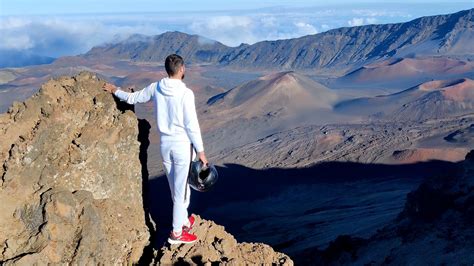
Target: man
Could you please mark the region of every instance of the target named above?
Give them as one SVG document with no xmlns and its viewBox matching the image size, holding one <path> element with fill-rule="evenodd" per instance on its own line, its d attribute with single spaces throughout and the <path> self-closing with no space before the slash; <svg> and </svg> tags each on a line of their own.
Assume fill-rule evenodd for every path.
<svg viewBox="0 0 474 266">
<path fill-rule="evenodd" d="M 160 149 L 164 166 L 171 192 L 173 203 L 173 229 L 168 239 L 169 244 L 194 243 L 198 237 L 189 233 L 194 223 L 194 217 L 188 217 L 188 208 L 190 200 L 190 190 L 187 180 L 190 162 L 192 158 L 190 146 L 192 142 L 198 157 L 206 166 L 208 162 L 204 152 L 203 143 L 195 107 L 194 94 L 183 82 L 185 71 L 184 60 L 180 55 L 172 54 L 165 59 L 165 67 L 168 77 L 162 79 L 159 83 L 155 82 L 139 91 L 131 93 L 123 91 L 111 84 L 105 83 L 103 89 L 115 95 L 121 100 L 131 104 L 144 103 L 154 99 L 157 116 L 157 123 L 160 136 Z"/>
</svg>

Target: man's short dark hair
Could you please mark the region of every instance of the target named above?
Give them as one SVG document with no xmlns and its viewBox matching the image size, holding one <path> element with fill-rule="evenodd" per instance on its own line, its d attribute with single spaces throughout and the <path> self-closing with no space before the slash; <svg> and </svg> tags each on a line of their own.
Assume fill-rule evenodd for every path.
<svg viewBox="0 0 474 266">
<path fill-rule="evenodd" d="M 180 67 L 184 65 L 184 61 L 182 57 L 176 54 L 172 54 L 168 56 L 167 56 L 165 60 L 165 69 L 169 76 L 174 76 L 178 71 Z"/>
</svg>

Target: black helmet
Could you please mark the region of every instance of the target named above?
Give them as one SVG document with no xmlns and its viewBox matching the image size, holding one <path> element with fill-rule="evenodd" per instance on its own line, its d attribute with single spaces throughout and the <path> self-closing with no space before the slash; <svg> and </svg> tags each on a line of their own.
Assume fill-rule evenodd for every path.
<svg viewBox="0 0 474 266">
<path fill-rule="evenodd" d="M 217 181 L 218 177 L 218 173 L 214 165 L 204 166 L 202 162 L 199 160 L 197 161 L 192 161 L 190 167 L 188 179 L 189 184 L 193 189 L 201 192 L 205 192 L 211 189 Z"/>
</svg>

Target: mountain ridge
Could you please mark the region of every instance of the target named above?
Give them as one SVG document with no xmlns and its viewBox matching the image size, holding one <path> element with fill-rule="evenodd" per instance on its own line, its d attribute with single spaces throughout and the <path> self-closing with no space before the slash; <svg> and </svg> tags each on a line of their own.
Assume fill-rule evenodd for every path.
<svg viewBox="0 0 474 266">
<path fill-rule="evenodd" d="M 215 56 L 221 51 L 226 50 L 230 48 L 217 41 L 211 40 L 201 36 L 188 34 L 176 31 L 171 31 L 158 35 L 150 36 L 135 34 L 122 42 L 93 47 L 90 51 L 83 55 L 86 59 L 104 55 L 114 55 L 119 59 L 127 59 L 141 61 L 163 61 L 166 56 L 171 53 L 178 53 L 184 57 L 190 62 L 205 62 L 215 60 Z M 171 37 L 175 40 L 172 42 L 168 41 Z"/>
<path fill-rule="evenodd" d="M 117 58 L 138 61 L 162 62 L 167 54 L 174 53 L 181 53 L 190 63 L 204 63 L 239 68 L 261 69 L 266 68 L 291 69 L 318 69 L 325 68 L 348 69 L 381 59 L 396 56 L 401 57 L 419 55 L 436 55 L 465 56 L 474 54 L 474 48 L 467 45 L 474 37 L 474 9 L 469 9 L 450 14 L 422 17 L 403 23 L 368 25 L 353 27 L 343 27 L 316 34 L 290 39 L 258 42 L 251 45 L 245 44 L 235 47 L 226 46 L 219 42 L 210 40 L 204 37 L 178 32 L 166 32 L 146 39 L 154 41 L 147 47 L 143 41 L 136 41 L 136 36 L 130 40 L 120 43 L 93 48 L 81 57 L 89 58 L 113 56 Z M 175 42 L 169 42 L 172 37 Z"/>
</svg>

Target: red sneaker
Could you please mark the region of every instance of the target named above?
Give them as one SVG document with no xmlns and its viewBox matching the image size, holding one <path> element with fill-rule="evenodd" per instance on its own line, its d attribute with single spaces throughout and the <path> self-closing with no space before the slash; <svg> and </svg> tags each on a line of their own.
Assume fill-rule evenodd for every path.
<svg viewBox="0 0 474 266">
<path fill-rule="evenodd" d="M 183 230 L 181 234 L 181 235 L 176 236 L 174 232 L 171 232 L 169 239 L 168 237 L 168 242 L 171 244 L 188 244 L 193 243 L 197 240 L 197 236 L 189 233 L 188 232 Z"/>
<path fill-rule="evenodd" d="M 195 220 L 194 216 L 191 215 L 188 219 L 189 223 L 189 226 L 184 225 L 183 228 L 183 230 L 189 232 L 192 228 L 195 222 Z"/>
</svg>

